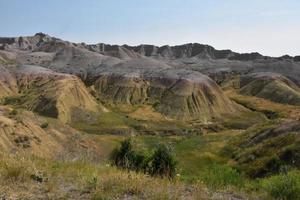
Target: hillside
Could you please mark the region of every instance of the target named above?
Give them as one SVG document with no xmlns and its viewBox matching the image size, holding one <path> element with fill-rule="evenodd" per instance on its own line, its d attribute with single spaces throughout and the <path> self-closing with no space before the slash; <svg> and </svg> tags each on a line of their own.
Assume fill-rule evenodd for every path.
<svg viewBox="0 0 300 200">
<path fill-rule="evenodd" d="M 64 199 L 248 199 L 271 199 L 275 196 L 271 191 L 278 188 L 271 184 L 285 185 L 292 183 L 296 188 L 292 195 L 299 195 L 300 187 L 299 170 L 300 70 L 299 58 L 289 56 L 275 57 L 265 56 L 258 53 L 237 53 L 230 50 L 218 50 L 208 45 L 194 43 L 172 46 L 139 45 L 139 46 L 75 43 L 56 38 L 43 33 L 38 33 L 32 36 L 8 37 L 0 37 L 0 147 L 2 151 L 0 162 L 0 192 L 8 199 Z M 151 156 L 159 145 L 164 145 L 174 153 L 176 168 L 176 175 L 174 179 L 160 178 L 146 171 L 153 162 L 149 164 Z M 144 169 L 122 169 L 112 166 L 112 154 L 126 138 L 131 138 L 134 158 L 139 160 Z M 16 194 L 11 188 L 14 183 L 16 188 Z"/>
<path fill-rule="evenodd" d="M 250 74 L 247 76 L 241 78 L 241 91 L 240 91 L 243 95 L 247 95 L 256 96 L 262 98 L 268 99 L 275 102 L 286 104 L 296 105 L 300 106 L 300 88 L 294 83 L 290 80 L 278 74 L 270 73 L 259 73 L 255 74 Z"/>
<path fill-rule="evenodd" d="M 107 111 L 104 107 L 97 103 L 95 99 L 91 96 L 87 89 L 80 79 L 71 75 L 56 73 L 50 70 L 36 66 L 25 65 L 23 66 L 17 66 L 10 70 L 10 76 L 6 77 L 11 78 L 19 92 L 17 93 L 5 94 L 6 97 L 3 103 L 19 106 L 38 113 L 45 116 L 57 118 L 63 122 L 84 121 L 91 120 L 93 113 Z M 6 91 L 4 87 L 3 91 Z"/>
<path fill-rule="evenodd" d="M 2 153 L 10 153 L 14 154 L 19 153 L 24 153 L 28 155 L 34 154 L 33 155 L 41 157 L 54 159 L 54 158 L 77 159 L 83 156 L 88 152 L 90 156 L 95 158 L 99 149 L 96 146 L 95 142 L 85 136 L 76 130 L 56 120 L 47 118 L 41 117 L 31 112 L 23 110 L 16 110 L 6 106 L 0 106 L 0 146 Z M 88 151 L 85 146 L 90 146 Z"/>
<path fill-rule="evenodd" d="M 232 144 L 227 147 L 226 152 L 232 155 L 232 157 L 236 162 L 236 166 L 242 168 L 249 176 L 256 177 L 263 177 L 272 174 L 278 173 L 282 168 L 282 166 L 287 166 L 299 168 L 300 164 L 299 155 L 300 151 L 299 147 L 300 137 L 299 138 L 300 125 L 299 121 L 281 121 L 277 122 L 269 123 L 263 125 L 254 127 L 248 130 L 241 136 L 232 141 Z"/>
<path fill-rule="evenodd" d="M 188 120 L 197 118 L 206 123 L 210 121 L 214 118 L 220 118 L 222 114 L 239 112 L 240 108 L 230 101 L 223 93 L 219 86 L 213 82 L 210 78 L 198 72 L 188 69 L 179 69 L 163 61 L 142 57 L 144 56 L 134 56 L 130 59 L 122 59 L 106 55 L 90 50 L 84 45 L 71 43 L 54 38 L 44 34 L 36 34 L 36 36 L 6 39 L 2 39 L 3 43 L 3 48 L 13 54 L 16 54 L 16 62 L 26 65 L 37 65 L 57 71 L 65 73 L 69 73 L 77 75 L 88 85 L 94 85 L 99 98 L 103 101 L 110 100 L 115 103 L 136 104 L 156 104 L 155 109 L 167 117 L 175 119 Z M 89 103 L 90 107 L 94 104 Z M 110 84 L 108 87 L 107 82 Z"/>
</svg>

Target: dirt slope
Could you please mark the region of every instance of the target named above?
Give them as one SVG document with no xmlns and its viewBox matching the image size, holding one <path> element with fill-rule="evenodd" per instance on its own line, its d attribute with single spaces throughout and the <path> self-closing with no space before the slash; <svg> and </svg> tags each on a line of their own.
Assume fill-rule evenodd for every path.
<svg viewBox="0 0 300 200">
<path fill-rule="evenodd" d="M 47 69 L 35 66 L 26 65 L 17 67 L 13 70 L 13 74 L 15 75 L 20 93 L 16 95 L 7 98 L 5 102 L 21 106 L 28 109 L 46 116 L 57 118 L 66 123 L 70 123 L 78 121 L 91 121 L 93 117 L 93 113 L 96 113 L 106 111 L 104 107 L 97 103 L 95 99 L 90 94 L 85 86 L 78 77 L 72 75 L 57 73 Z"/>
<path fill-rule="evenodd" d="M 292 120 L 285 120 L 275 122 L 275 121 L 262 125 L 253 127 L 245 132 L 244 134 L 238 137 L 229 145 L 225 151 L 230 155 L 231 154 L 237 167 L 246 172 L 249 176 L 256 177 L 262 177 L 278 173 L 286 166 L 300 168 L 300 139 L 299 135 L 300 131 L 300 122 Z"/>
<path fill-rule="evenodd" d="M 281 75 L 273 73 L 255 73 L 241 78 L 241 91 L 240 89 L 241 94 L 254 96 L 267 99 L 279 103 L 295 105 L 300 105 L 300 89 L 297 85 L 287 78 Z"/>
<path fill-rule="evenodd" d="M 96 157 L 97 153 L 97 145 L 95 145 L 93 141 L 87 138 L 82 134 L 76 130 L 56 120 L 41 117 L 29 111 L 19 110 L 15 110 L 7 106 L 0 106 L 0 147 L 2 152 L 17 153 L 25 152 L 26 153 L 48 158 L 54 158 L 63 157 L 67 159 L 78 158 L 89 152 L 92 153 L 89 155 Z"/>
</svg>

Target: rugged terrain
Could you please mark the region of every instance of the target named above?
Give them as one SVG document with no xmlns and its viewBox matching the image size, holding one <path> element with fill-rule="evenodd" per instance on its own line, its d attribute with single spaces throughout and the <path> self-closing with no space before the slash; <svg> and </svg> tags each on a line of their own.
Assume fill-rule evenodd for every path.
<svg viewBox="0 0 300 200">
<path fill-rule="evenodd" d="M 242 193 L 237 199 L 253 198 L 253 193 L 267 198 L 265 191 L 261 191 L 254 180 L 258 178 L 268 181 L 270 176 L 278 175 L 287 168 L 298 175 L 299 165 L 300 76 L 300 57 L 283 56 L 277 58 L 262 55 L 258 53 L 237 53 L 230 50 L 217 50 L 210 46 L 195 43 L 175 46 L 164 46 L 142 45 L 138 46 L 74 43 L 66 41 L 41 33 L 31 36 L 10 38 L 6 37 L 0 38 L 0 145 L 5 159 L 10 154 L 33 155 L 55 163 L 59 160 L 63 160 L 63 168 L 70 165 L 74 173 L 82 175 L 71 161 L 85 159 L 84 164 L 101 177 L 105 178 L 96 165 L 106 163 L 110 153 L 120 140 L 129 135 L 134 136 L 138 150 L 147 151 L 158 143 L 165 143 L 173 146 L 178 157 L 182 182 L 196 185 L 171 185 L 170 189 L 182 193 L 175 198 L 196 199 L 196 190 L 200 190 L 199 198 L 230 199 L 233 195 L 228 196 L 227 192 Z M 84 184 L 94 184 L 93 189 L 76 188 L 83 195 L 79 198 L 90 198 L 106 186 L 94 181 L 95 176 L 88 180 L 84 180 Z M 147 198 L 148 191 L 142 191 L 138 186 L 138 194 L 129 192 L 130 187 L 122 190 L 118 197 L 113 196 L 113 189 L 108 189 L 108 198 Z M 217 178 L 217 182 L 207 181 L 207 175 L 222 176 L 213 169 L 219 170 L 225 175 Z M 139 176 L 139 180 L 144 184 L 152 179 L 139 175 L 134 174 L 129 176 Z M 60 183 L 73 186 L 80 178 Z M 112 171 L 118 178 L 128 176 L 120 172 Z M 214 189 L 215 195 L 209 195 L 205 188 Z M 40 188 L 33 187 L 34 192 L 45 190 L 45 185 Z M 32 161 L 29 157 L 26 162 L 32 170 Z M 50 175 L 59 182 L 57 173 Z M 161 180 L 153 179 L 154 183 L 159 185 Z M 169 190 L 166 199 L 173 198 Z M 217 194 L 216 189 L 227 190 Z M 42 170 L 51 171 L 50 169 L 39 166 Z M 72 192 L 66 189 L 65 196 Z M 8 158 L 9 162 L 13 162 L 15 158 Z M 43 191 L 40 198 L 47 193 Z M 167 181 L 163 184 L 174 184 Z M 25 176 L 30 177 L 26 170 Z M 8 162 L 3 158 L 2 163 Z M 197 185 L 201 180 L 201 186 Z"/>
</svg>

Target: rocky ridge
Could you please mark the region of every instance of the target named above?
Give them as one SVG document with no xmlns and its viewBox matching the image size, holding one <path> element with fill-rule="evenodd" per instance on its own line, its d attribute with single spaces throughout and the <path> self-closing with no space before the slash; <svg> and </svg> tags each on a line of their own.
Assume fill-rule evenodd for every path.
<svg viewBox="0 0 300 200">
<path fill-rule="evenodd" d="M 93 85 L 101 98 L 105 100 L 109 100 L 115 103 L 123 103 L 132 105 L 137 104 L 150 103 L 154 105 L 157 111 L 170 118 L 187 120 L 199 118 L 205 123 L 219 117 L 225 113 L 231 113 L 239 110 L 239 107 L 229 100 L 223 93 L 217 84 L 204 74 L 188 68 L 179 69 L 175 66 L 167 62 L 152 58 L 135 51 L 134 48 L 127 47 L 117 48 L 117 50 L 124 51 L 116 54 L 124 56 L 115 56 L 114 52 L 102 53 L 99 45 L 93 46 L 82 44 L 76 44 L 68 42 L 39 33 L 34 36 L 10 39 L 6 38 L 0 40 L 3 49 L 15 55 L 18 66 L 26 67 L 35 65 L 50 69 L 60 73 L 74 74 L 81 78 L 88 86 Z M 64 121 L 68 121 L 67 117 L 62 117 Z M 114 51 L 115 47 L 106 48 Z"/>
</svg>

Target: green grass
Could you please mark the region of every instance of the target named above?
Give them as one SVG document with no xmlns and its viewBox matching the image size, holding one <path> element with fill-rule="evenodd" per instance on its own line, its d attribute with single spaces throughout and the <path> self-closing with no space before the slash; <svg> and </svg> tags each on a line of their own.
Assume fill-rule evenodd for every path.
<svg viewBox="0 0 300 200">
<path fill-rule="evenodd" d="M 279 175 L 273 176 L 270 177 L 261 181 L 261 184 L 264 189 L 269 193 L 269 195 L 275 199 L 288 200 L 298 200 L 300 197 L 300 171 L 291 171 L 287 173 L 283 173 Z"/>
<path fill-rule="evenodd" d="M 224 117 L 223 121 L 224 126 L 229 129 L 244 129 L 244 130 L 256 124 L 258 124 L 263 123 L 267 121 L 267 117 L 263 114 L 259 112 L 251 111 L 244 111 L 239 114 L 241 115 L 228 115 Z"/>
<path fill-rule="evenodd" d="M 169 199 L 179 199 L 183 198 L 187 195 L 193 199 L 207 199 L 208 195 L 203 186 L 193 185 L 187 186 L 177 180 L 171 181 L 167 179 L 154 178 L 138 173 L 119 170 L 109 166 L 90 163 L 82 160 L 74 161 L 58 161 L 21 155 L 14 155 L 1 154 L 0 165 L 0 192 L 7 197 L 10 197 L 26 199 L 44 196 L 54 199 L 118 199 L 126 197 L 133 199 L 148 199 L 152 200 Z"/>
<path fill-rule="evenodd" d="M 288 165 L 292 167 L 299 167 L 300 159 L 299 160 L 300 150 L 300 139 L 298 135 L 299 130 L 295 127 L 282 132 L 281 129 L 284 130 L 284 127 L 290 125 L 288 123 L 279 121 L 269 121 L 267 123 L 255 126 L 249 129 L 239 136 L 232 139 L 223 149 L 223 155 L 233 159 L 236 167 L 251 177 L 262 177 L 278 173 L 282 166 Z"/>
<path fill-rule="evenodd" d="M 95 134 L 115 133 L 116 135 L 119 131 L 119 135 L 125 133 L 130 130 L 130 127 L 134 127 L 140 125 L 137 121 L 130 118 L 126 117 L 126 115 L 122 115 L 114 112 L 109 112 L 105 113 L 101 113 L 98 117 L 97 122 L 92 124 L 82 123 L 78 123 L 71 125 L 76 129 L 84 131 L 88 133 Z"/>
<path fill-rule="evenodd" d="M 143 120 L 135 119 L 131 117 L 126 113 L 117 112 L 113 110 L 113 111 L 102 113 L 99 115 L 96 122 L 92 124 L 84 123 L 76 123 L 71 125 L 78 130 L 81 130 L 87 133 L 94 134 L 107 134 L 128 135 L 132 133 L 152 135 L 179 135 L 193 128 L 188 124 L 183 122 L 175 121 L 159 121 Z"/>
<path fill-rule="evenodd" d="M 267 118 L 272 120 L 275 119 L 280 118 L 285 116 L 281 113 L 281 112 L 273 110 L 265 109 L 261 109 L 256 106 L 253 102 L 249 101 L 249 99 L 243 99 L 235 97 L 231 99 L 241 105 L 255 112 L 259 112 L 265 115 Z"/>
<path fill-rule="evenodd" d="M 257 182 L 243 174 L 252 170 L 256 170 L 261 167 L 266 168 L 266 164 L 270 162 L 270 160 L 276 151 L 273 149 L 263 148 L 260 150 L 264 157 L 258 159 L 259 162 L 247 164 L 227 165 L 231 161 L 230 154 L 225 156 L 226 152 L 224 147 L 228 147 L 227 142 L 234 140 L 238 140 L 242 137 L 248 137 L 247 135 L 239 136 L 239 131 L 234 132 L 228 131 L 218 133 L 187 137 L 181 136 L 171 136 L 167 137 L 159 136 L 138 136 L 133 138 L 135 144 L 135 148 L 141 151 L 146 152 L 154 148 L 161 143 L 166 144 L 172 147 L 175 153 L 176 158 L 178 162 L 178 172 L 182 181 L 189 183 L 194 183 L 199 181 L 203 181 L 207 187 L 213 190 L 227 189 L 232 188 L 250 190 L 260 190 Z M 285 138 L 277 138 L 273 141 L 269 141 L 271 146 L 275 147 L 281 145 L 275 143 L 280 141 L 283 145 L 285 140 L 289 140 L 289 136 Z M 267 129 L 272 125 L 258 126 L 262 130 Z M 248 157 L 244 151 L 240 156 L 244 159 Z M 294 149 L 294 146 L 288 146 L 287 149 Z M 230 151 L 232 150 L 228 149 L 226 150 Z"/>
<path fill-rule="evenodd" d="M 206 169 L 213 164 L 226 164 L 230 158 L 224 157 L 221 153 L 221 151 L 228 141 L 230 140 L 240 133 L 239 131 L 225 131 L 217 133 L 200 135 L 186 136 L 162 136 L 140 135 L 133 137 L 134 149 L 141 152 L 148 152 L 156 148 L 160 144 L 165 144 L 172 147 L 178 163 L 178 173 L 180 174 L 181 180 L 188 182 L 193 182 L 199 179 L 202 175 L 206 173 Z M 94 137 L 101 150 L 101 160 L 107 160 L 111 151 L 119 145 L 120 141 L 124 140 L 125 136 L 119 135 L 102 134 Z"/>
<path fill-rule="evenodd" d="M 246 180 L 244 176 L 240 174 L 237 170 L 225 165 L 212 164 L 206 169 L 205 173 L 202 178 L 203 181 L 208 188 L 213 191 L 223 189 L 230 189 L 230 187 L 234 187 L 240 189 L 244 187 L 245 185 Z"/>
<path fill-rule="evenodd" d="M 187 137 L 179 136 L 137 136 L 132 138 L 135 144 L 134 148 L 140 151 L 148 152 L 161 143 L 167 144 L 173 148 L 178 164 L 179 174 L 174 181 L 153 178 L 132 172 L 123 171 L 104 165 L 106 164 L 97 165 L 84 160 L 80 160 L 72 162 L 68 161 L 57 161 L 32 157 L 20 159 L 16 156 L 1 156 L 0 163 L 0 183 L 6 184 L 7 180 L 14 183 L 30 185 L 36 182 L 42 182 L 42 187 L 51 188 L 49 192 L 58 193 L 62 193 L 58 187 L 71 184 L 81 193 L 89 190 L 92 199 L 107 199 L 120 198 L 128 195 L 134 198 L 159 199 L 180 199 L 181 195 L 185 193 L 185 186 L 190 188 L 192 195 L 198 196 L 202 194 L 206 187 L 212 192 L 219 191 L 232 191 L 245 194 L 245 193 L 261 195 L 266 191 L 271 195 L 267 187 L 260 187 L 261 182 L 258 183 L 246 177 L 240 172 L 228 165 L 229 158 L 223 156 L 221 151 L 228 141 L 237 136 L 239 132 L 234 132 L 226 131 L 218 133 Z M 115 147 L 119 145 L 119 141 L 123 140 L 125 136 L 102 135 L 98 135 L 96 141 L 106 152 L 106 157 L 100 160 L 106 161 L 111 150 Z M 174 189 L 165 190 L 170 187 Z"/>
<path fill-rule="evenodd" d="M 228 140 L 229 140 L 237 134 L 238 134 L 238 131 L 233 132 L 225 131 L 220 133 L 212 134 L 208 134 L 188 137 L 184 136 L 170 136 L 166 137 L 162 136 L 138 136 L 134 138 L 135 148 L 141 151 L 146 151 L 154 148 L 159 144 L 165 144 L 171 146 L 173 149 L 176 157 L 178 161 L 178 170 L 181 176 L 181 179 L 190 182 L 197 180 L 204 174 L 207 167 L 214 163 L 225 164 L 229 159 L 220 155 L 220 152 Z"/>
</svg>

